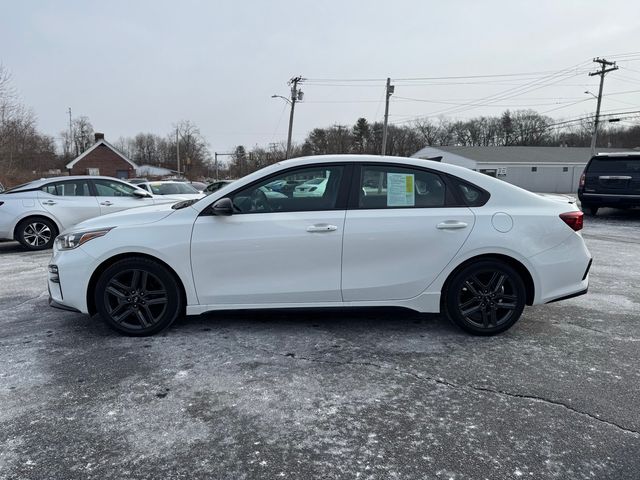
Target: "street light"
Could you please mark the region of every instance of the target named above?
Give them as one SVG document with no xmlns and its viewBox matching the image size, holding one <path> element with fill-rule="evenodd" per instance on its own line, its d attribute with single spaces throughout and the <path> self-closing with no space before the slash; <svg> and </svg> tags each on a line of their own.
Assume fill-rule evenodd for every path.
<svg viewBox="0 0 640 480">
<path fill-rule="evenodd" d="M 289 99 L 285 97 L 280 95 L 275 95 L 275 94 L 270 97 L 272 98 L 280 98 L 282 99 L 289 104 L 293 103 L 289 100 Z"/>
</svg>

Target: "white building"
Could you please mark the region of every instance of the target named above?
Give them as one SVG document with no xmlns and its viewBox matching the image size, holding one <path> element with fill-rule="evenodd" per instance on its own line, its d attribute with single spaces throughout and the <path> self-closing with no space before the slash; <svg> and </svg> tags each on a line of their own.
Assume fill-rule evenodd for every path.
<svg viewBox="0 0 640 480">
<path fill-rule="evenodd" d="M 415 153 L 413 157 L 438 161 L 461 166 L 496 177 L 531 191 L 546 193 L 575 193 L 578 188 L 579 179 L 590 156 L 590 148 L 580 147 L 491 146 L 487 147 L 477 146 L 470 147 L 462 146 L 439 146 L 435 147 L 426 147 Z M 598 148 L 599 153 L 618 151 L 629 151 L 629 149 L 620 149 Z"/>
</svg>

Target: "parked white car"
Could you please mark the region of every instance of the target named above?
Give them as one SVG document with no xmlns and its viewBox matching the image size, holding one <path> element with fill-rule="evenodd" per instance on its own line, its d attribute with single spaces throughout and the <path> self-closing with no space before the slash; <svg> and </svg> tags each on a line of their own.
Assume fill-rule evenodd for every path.
<svg viewBox="0 0 640 480">
<path fill-rule="evenodd" d="M 156 196 L 168 196 L 174 199 L 179 200 L 199 199 L 204 197 L 206 195 L 187 182 L 175 181 L 148 181 L 138 183 L 135 185 L 141 188 Z"/>
<path fill-rule="evenodd" d="M 36 180 L 10 189 L 0 195 L 0 239 L 16 239 L 27 249 L 36 250 L 51 248 L 57 233 L 87 219 L 131 208 L 146 206 L 162 203 L 174 203 L 180 199 L 154 196 L 136 186 L 110 177 L 90 176 L 67 176 Z"/>
<path fill-rule="evenodd" d="M 49 267 L 50 302 L 53 306 L 101 316 L 112 328 L 129 335 L 148 335 L 161 331 L 182 314 L 193 315 L 222 309 L 367 306 L 399 306 L 425 312 L 441 312 L 466 331 L 482 335 L 496 334 L 510 328 L 520 317 L 525 305 L 543 304 L 586 293 L 591 257 L 580 234 L 584 214 L 573 204 L 565 204 L 530 193 L 505 182 L 461 167 L 418 159 L 366 156 L 322 156 L 283 161 L 244 177 L 198 201 L 130 210 L 86 221 L 58 236 Z M 302 176 L 326 178 L 326 187 L 321 197 L 298 197 L 292 194 L 270 199 L 261 188 L 277 180 L 288 181 Z M 384 178 L 384 193 L 365 192 L 365 178 Z"/>
<path fill-rule="evenodd" d="M 328 182 L 328 178 L 324 178 L 320 177 L 309 180 L 295 187 L 293 193 L 294 197 L 321 197 L 323 196 Z"/>
</svg>

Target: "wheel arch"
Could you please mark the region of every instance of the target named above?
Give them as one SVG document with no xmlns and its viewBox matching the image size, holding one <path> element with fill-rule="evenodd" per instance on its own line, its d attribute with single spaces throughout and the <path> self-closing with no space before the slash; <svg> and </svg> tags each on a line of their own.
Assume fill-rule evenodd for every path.
<svg viewBox="0 0 640 480">
<path fill-rule="evenodd" d="M 173 277 L 179 288 L 180 294 L 183 301 L 183 308 L 186 309 L 187 299 L 185 287 L 180 277 L 175 270 L 167 263 L 155 256 L 143 253 L 133 252 L 129 252 L 112 256 L 102 262 L 93 272 L 87 286 L 86 296 L 87 308 L 88 313 L 92 316 L 96 314 L 97 310 L 93 293 L 100 276 L 104 271 L 112 265 L 121 260 L 128 259 L 142 258 L 156 262 L 166 268 Z"/>
<path fill-rule="evenodd" d="M 451 279 L 461 270 L 473 263 L 483 260 L 497 260 L 507 264 L 516 270 L 525 284 L 526 296 L 526 305 L 533 305 L 535 297 L 535 284 L 532 276 L 527 267 L 518 260 L 507 255 L 492 253 L 490 254 L 483 254 L 472 257 L 466 260 L 456 267 L 447 277 L 443 285 L 441 292 L 441 302 L 443 301 Z"/>
<path fill-rule="evenodd" d="M 17 236 L 18 227 L 23 223 L 30 220 L 37 219 L 44 219 L 49 221 L 53 223 L 56 229 L 56 237 L 62 230 L 61 226 L 57 220 L 51 216 L 40 212 L 35 213 L 30 213 L 25 215 L 21 218 L 16 221 L 13 227 L 12 238 L 17 241 L 16 234 Z"/>
</svg>

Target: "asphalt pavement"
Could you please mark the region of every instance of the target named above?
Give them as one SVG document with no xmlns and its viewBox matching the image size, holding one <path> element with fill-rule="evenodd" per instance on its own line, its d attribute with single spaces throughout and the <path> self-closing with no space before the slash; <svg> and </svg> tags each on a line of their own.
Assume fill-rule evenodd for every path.
<svg viewBox="0 0 640 480">
<path fill-rule="evenodd" d="M 126 338 L 112 332 L 98 319 L 47 307 L 46 268 L 50 253 L 24 253 L 15 242 L 0 243 L 0 384 L 0 479 L 318 479 L 639 479 L 640 470 L 640 211 L 603 210 L 596 218 L 586 217 L 584 237 L 594 257 L 589 294 L 569 301 L 528 308 L 517 325 L 501 336 L 486 338 L 467 336 L 438 315 L 427 316 L 399 310 L 339 310 L 276 312 L 224 312 L 181 320 L 169 330 L 152 338 Z"/>
</svg>

